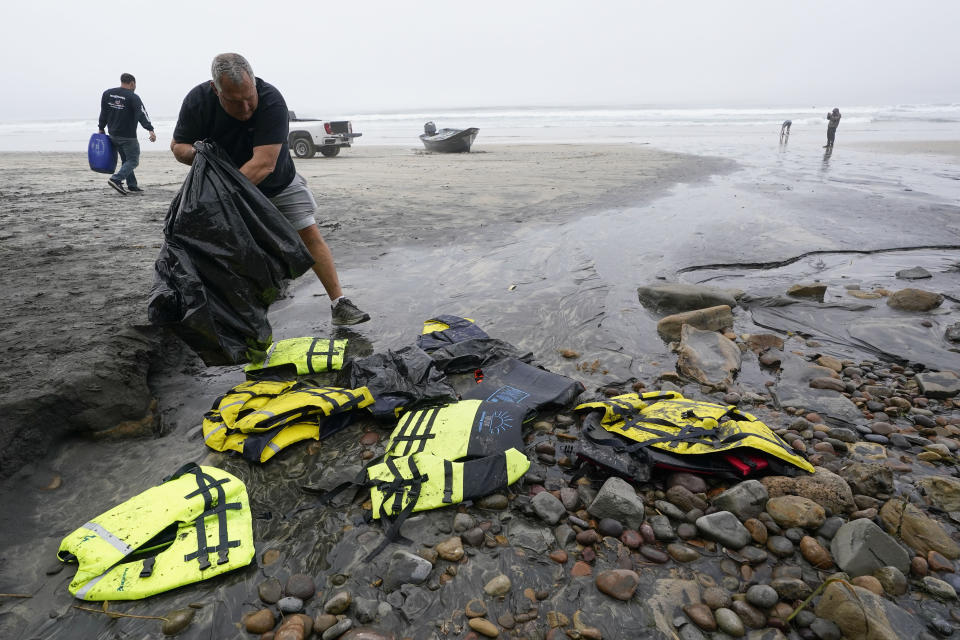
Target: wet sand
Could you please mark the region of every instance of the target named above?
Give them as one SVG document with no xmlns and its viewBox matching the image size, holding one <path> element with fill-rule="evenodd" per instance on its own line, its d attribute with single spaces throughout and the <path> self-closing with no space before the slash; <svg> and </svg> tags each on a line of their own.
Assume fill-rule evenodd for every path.
<svg viewBox="0 0 960 640">
<path fill-rule="evenodd" d="M 0 154 L 0 182 L 5 205 L 0 215 L 0 258 L 6 266 L 0 304 L 4 311 L 0 326 L 4 352 L 18 363 L 0 373 L 0 406 L 17 427 L 0 432 L 0 474 L 9 476 L 25 458 L 42 454 L 47 444 L 65 432 L 143 431 L 158 427 L 144 379 L 156 342 L 156 332 L 132 333 L 123 329 L 146 323 L 145 310 L 166 209 L 188 170 L 165 152 L 146 152 L 136 173 L 145 195 L 120 197 L 105 185 L 106 177 L 89 171 L 83 154 Z M 330 160 L 319 157 L 296 163 L 321 203 L 320 224 L 345 275 L 385 250 L 407 243 L 450 244 L 451 238 L 487 233 L 492 226 L 562 219 L 574 213 L 622 205 L 664 191 L 677 182 L 696 180 L 728 163 L 661 152 L 639 145 L 606 146 L 536 146 L 500 146 L 469 155 L 437 156 L 406 148 L 357 146 Z M 317 304 L 317 316 L 327 316 L 324 304 Z"/>
<path fill-rule="evenodd" d="M 857 142 L 854 147 L 893 154 L 923 154 L 937 156 L 944 161 L 954 164 L 960 163 L 960 141 L 934 140 L 921 141 L 906 140 L 902 141 L 866 142 Z"/>
<path fill-rule="evenodd" d="M 664 152 L 645 145 L 491 145 L 469 155 L 432 155 L 409 147 L 356 147 L 335 158 L 296 162 L 321 203 L 321 225 L 335 255 L 346 292 L 374 318 L 343 335 L 376 352 L 411 344 L 423 320 L 439 312 L 473 317 L 490 334 L 533 352 L 542 365 L 583 382 L 589 391 L 637 378 L 650 385 L 674 368 L 674 357 L 655 331 L 656 318 L 638 304 L 635 287 L 662 279 L 676 281 L 683 266 L 778 261 L 813 250 L 877 249 L 957 244 L 957 206 L 928 187 L 923 167 L 907 166 L 893 175 L 839 148 L 829 159 L 798 144 L 776 158 L 732 155 L 722 158 Z M 218 581 L 153 598 L 123 610 L 154 616 L 194 600 L 213 600 L 185 637 L 201 637 L 203 628 L 226 634 L 256 600 L 255 585 L 266 577 L 299 571 L 322 572 L 331 595 L 340 576 L 363 592 L 378 564 L 360 572 L 356 556 L 371 539 L 355 509 L 290 525 L 269 514 L 287 512 L 299 497 L 299 486 L 346 475 L 360 464 L 359 426 L 315 447 L 295 447 L 262 469 L 205 449 L 196 428 L 212 400 L 243 378 L 237 368 L 205 368 L 189 353 L 149 331 L 126 337 L 122 359 L 111 351 L 121 328 L 142 323 L 165 211 L 187 170 L 162 153 L 144 155 L 139 176 L 147 196 L 120 198 L 87 169 L 82 154 L 0 154 L 0 179 L 7 208 L 1 212 L 0 255 L 10 268 L 0 336 L 8 357 L 24 361 L 24 369 L 3 374 L 4 404 L 25 419 L 31 406 L 48 412 L 31 420 L 22 441 L 4 445 L 4 475 L 22 451 L 35 454 L 31 463 L 0 485 L 9 518 L 4 522 L 0 588 L 36 594 L 30 604 L 5 605 L 0 629 L 25 628 L 42 637 L 59 637 L 78 623 L 90 636 L 103 632 L 105 621 L 68 609 L 73 602 L 65 588 L 73 569 L 45 578 L 59 540 L 78 524 L 151 485 L 187 460 L 202 460 L 232 470 L 248 483 L 257 516 L 258 563 Z M 334 334 L 321 286 L 305 275 L 270 312 L 276 338 Z M 519 566 L 506 551 L 501 556 L 480 554 L 460 572 L 458 596 L 484 584 L 490 561 L 521 573 L 528 568 L 534 586 L 548 588 L 553 574 L 536 559 Z M 763 392 L 769 376 L 743 371 L 743 391 Z M 82 430 L 144 436 L 122 440 L 67 437 Z M 438 511 L 428 517 L 431 541 L 452 514 Z M 782 278 L 817 277 L 816 261 Z M 749 291 L 753 279 L 726 271 L 732 285 Z M 154 633 L 157 627 L 124 620 L 130 632 Z M 279 550 L 283 561 L 271 566 L 263 557 L 268 549 Z M 738 333 L 755 330 L 748 317 L 738 313 Z M 955 320 L 956 310 L 949 301 L 940 321 Z M 944 273 L 944 289 L 954 290 L 957 276 Z M 579 359 L 562 359 L 560 349 L 577 350 Z M 559 479 L 554 466 L 545 476 L 551 486 Z M 840 287 L 848 274 L 839 272 L 831 286 Z M 68 438 L 48 451 L 50 439 Z M 74 395 L 64 407 L 64 387 Z"/>
</svg>

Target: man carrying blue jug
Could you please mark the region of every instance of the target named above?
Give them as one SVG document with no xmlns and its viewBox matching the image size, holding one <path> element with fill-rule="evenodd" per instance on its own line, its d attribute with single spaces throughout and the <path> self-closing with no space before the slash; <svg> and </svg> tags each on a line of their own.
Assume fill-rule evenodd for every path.
<svg viewBox="0 0 960 640">
<path fill-rule="evenodd" d="M 142 192 L 137 183 L 134 171 L 139 164 L 140 148 L 137 136 L 137 121 L 149 132 L 150 142 L 156 142 L 156 134 L 141 99 L 135 94 L 136 80 L 132 74 L 124 73 L 120 76 L 121 86 L 103 91 L 98 127 L 101 134 L 107 129 L 112 143 L 118 152 L 122 163 L 120 169 L 108 179 L 108 185 L 122 195 Z"/>
</svg>

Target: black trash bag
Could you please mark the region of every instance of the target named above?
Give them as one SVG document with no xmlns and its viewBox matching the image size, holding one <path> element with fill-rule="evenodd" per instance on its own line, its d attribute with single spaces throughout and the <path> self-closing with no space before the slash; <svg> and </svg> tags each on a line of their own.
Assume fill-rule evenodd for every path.
<svg viewBox="0 0 960 640">
<path fill-rule="evenodd" d="M 479 399 L 494 402 L 507 402 L 520 404 L 528 411 L 528 418 L 540 411 L 563 409 L 569 406 L 585 389 L 582 383 L 539 367 L 528 364 L 513 358 L 509 358 L 480 369 L 475 377 L 478 381 L 461 393 L 463 399 Z"/>
<path fill-rule="evenodd" d="M 341 371 L 341 386 L 353 389 L 366 386 L 375 400 L 374 404 L 366 407 L 376 418 L 383 420 L 396 420 L 396 409 L 401 408 L 408 410 L 419 404 L 429 404 L 454 402 L 458 399 L 455 391 L 447 382 L 443 373 L 437 369 L 431 357 L 418 347 L 408 346 L 396 351 L 388 350 L 386 354 L 377 353 L 365 358 L 350 360 Z"/>
<path fill-rule="evenodd" d="M 207 366 L 241 364 L 259 356 L 271 343 L 272 331 L 267 318 L 268 307 L 278 296 L 286 279 L 297 278 L 313 266 L 314 260 L 294 229 L 267 197 L 233 166 L 232 162 L 213 143 L 195 143 L 197 153 L 183 186 L 170 204 L 164 227 L 164 244 L 155 265 L 155 280 L 148 305 L 148 318 L 152 324 L 168 326 L 201 357 Z"/>
</svg>

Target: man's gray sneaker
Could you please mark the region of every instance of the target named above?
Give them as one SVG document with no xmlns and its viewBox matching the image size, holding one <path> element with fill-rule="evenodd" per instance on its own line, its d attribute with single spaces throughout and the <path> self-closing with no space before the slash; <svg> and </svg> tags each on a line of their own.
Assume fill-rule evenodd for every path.
<svg viewBox="0 0 960 640">
<path fill-rule="evenodd" d="M 332 315 L 332 324 L 338 326 L 359 324 L 370 320 L 370 315 L 362 311 L 357 307 L 347 298 L 342 298 L 336 305 L 331 307 Z"/>
<path fill-rule="evenodd" d="M 108 179 L 108 185 L 110 186 L 120 194 L 123 195 L 127 195 L 127 191 L 123 187 L 122 183 L 116 181 L 112 179 Z"/>
</svg>

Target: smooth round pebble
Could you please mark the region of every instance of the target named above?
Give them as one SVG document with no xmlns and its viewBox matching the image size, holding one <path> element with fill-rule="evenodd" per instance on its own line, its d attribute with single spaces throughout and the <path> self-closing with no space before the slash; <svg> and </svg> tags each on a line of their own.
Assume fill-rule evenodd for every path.
<svg viewBox="0 0 960 640">
<path fill-rule="evenodd" d="M 164 616 L 165 619 L 161 626 L 161 630 L 164 635 L 176 635 L 190 624 L 196 612 L 194 608 L 188 608 L 171 611 Z"/>
<path fill-rule="evenodd" d="M 275 604 L 282 596 L 282 586 L 279 580 L 275 578 L 271 578 L 259 584 L 258 587 L 258 594 L 261 600 L 267 604 Z"/>
<path fill-rule="evenodd" d="M 750 587 L 746 593 L 746 598 L 749 603 L 764 609 L 768 609 L 774 606 L 779 600 L 779 596 L 776 591 L 768 585 L 757 584 Z"/>
<path fill-rule="evenodd" d="M 745 633 L 745 628 L 743 623 L 733 610 L 726 608 L 719 608 L 714 613 L 718 628 L 725 633 L 734 637 L 742 637 Z"/>
<path fill-rule="evenodd" d="M 303 601 L 299 598 L 291 596 L 288 596 L 281 599 L 277 602 L 277 606 L 283 613 L 297 613 L 303 609 Z"/>
<path fill-rule="evenodd" d="M 285 595 L 295 597 L 305 601 L 311 598 L 314 594 L 316 590 L 315 582 L 312 577 L 306 574 L 293 574 L 287 581 L 284 591 Z"/>
<path fill-rule="evenodd" d="M 261 634 L 266 632 L 272 630 L 275 624 L 274 612 L 269 609 L 262 609 L 244 617 L 244 625 L 247 632 L 255 634 Z"/>
</svg>

